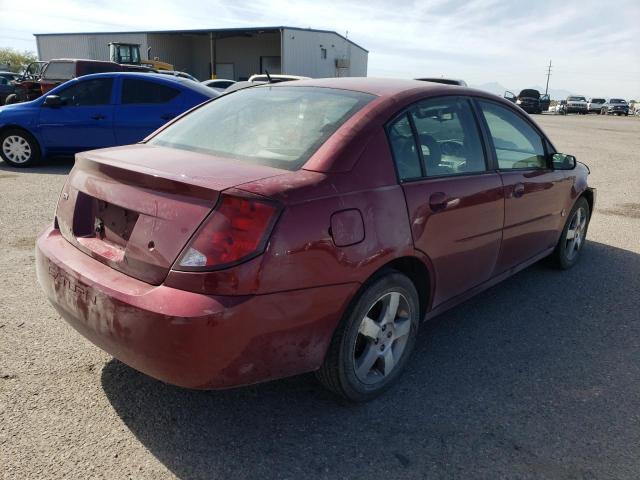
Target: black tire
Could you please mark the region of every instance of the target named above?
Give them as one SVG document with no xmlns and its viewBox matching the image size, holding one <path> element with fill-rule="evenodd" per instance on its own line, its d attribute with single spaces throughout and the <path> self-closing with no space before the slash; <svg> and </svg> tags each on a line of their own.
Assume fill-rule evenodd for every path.
<svg viewBox="0 0 640 480">
<path fill-rule="evenodd" d="M 27 131 L 20 129 L 7 129 L 0 132 L 0 157 L 9 165 L 20 168 L 30 167 L 38 163 L 41 157 L 41 153 L 39 145 L 36 139 Z M 6 151 L 7 148 L 10 148 L 11 143 L 18 142 L 26 151 L 27 145 L 29 153 L 27 157 L 21 156 L 18 162 L 18 157 L 13 153 Z M 10 138 L 17 139 L 11 142 Z"/>
<path fill-rule="evenodd" d="M 348 401 L 361 402 L 371 400 L 386 391 L 400 376 L 413 349 L 418 330 L 419 318 L 419 298 L 415 286 L 409 278 L 394 270 L 388 270 L 371 280 L 351 303 L 334 334 L 323 364 L 315 374 L 319 381 L 327 388 Z M 396 328 L 392 326 L 386 331 L 380 326 L 378 339 L 374 341 L 359 331 L 366 316 L 374 317 L 377 308 L 383 318 L 385 309 L 384 299 L 397 294 L 401 306 L 397 308 L 399 324 L 405 325 L 406 337 L 395 338 Z M 368 383 L 362 380 L 362 369 L 356 373 L 357 355 L 358 349 L 363 349 L 360 357 L 367 357 L 366 352 L 372 354 L 376 359 L 370 369 L 365 369 Z M 402 349 L 388 374 L 382 373 L 386 366 L 386 354 L 391 350 L 392 360 L 399 345 Z M 379 326 L 384 323 L 374 322 Z M 403 338 L 405 343 L 399 344 Z"/>
<path fill-rule="evenodd" d="M 589 204 L 584 197 L 580 197 L 574 205 L 567 218 L 567 221 L 564 227 L 557 245 L 551 257 L 553 265 L 560 269 L 565 270 L 574 266 L 578 261 L 585 242 L 591 215 Z M 569 230 L 573 228 L 578 210 L 582 210 L 582 214 L 585 215 L 585 221 L 583 226 L 578 233 L 582 237 L 579 245 L 575 249 L 575 243 L 571 243 L 567 237 Z"/>
<path fill-rule="evenodd" d="M 18 103 L 18 98 L 16 94 L 14 93 L 10 94 L 5 98 L 5 100 L 4 104 L 7 105 Z"/>
</svg>

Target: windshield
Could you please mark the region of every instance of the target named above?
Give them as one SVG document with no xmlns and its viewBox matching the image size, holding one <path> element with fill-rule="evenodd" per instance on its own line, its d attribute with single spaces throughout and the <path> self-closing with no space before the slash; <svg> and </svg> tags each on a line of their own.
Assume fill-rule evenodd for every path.
<svg viewBox="0 0 640 480">
<path fill-rule="evenodd" d="M 611 98 L 610 103 L 615 104 L 625 104 L 626 102 L 625 100 L 621 99 L 612 99 Z"/>
<path fill-rule="evenodd" d="M 568 99 L 568 101 L 586 101 L 585 98 L 586 97 L 578 96 L 570 96 Z"/>
<path fill-rule="evenodd" d="M 591 103 L 605 103 L 605 100 L 600 98 L 593 98 L 592 100 L 591 98 Z"/>
<path fill-rule="evenodd" d="M 321 145 L 349 118 L 375 97 L 365 93 L 327 88 L 262 86 L 247 89 L 223 96 L 189 114 L 151 139 L 148 144 L 213 154 L 258 164 L 291 170 L 299 169 Z"/>
</svg>

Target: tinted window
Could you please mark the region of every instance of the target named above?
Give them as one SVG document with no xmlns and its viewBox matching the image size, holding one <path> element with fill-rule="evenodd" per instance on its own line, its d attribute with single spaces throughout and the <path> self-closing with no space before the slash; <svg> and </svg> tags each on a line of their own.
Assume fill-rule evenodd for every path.
<svg viewBox="0 0 640 480">
<path fill-rule="evenodd" d="M 624 104 L 627 102 L 623 99 L 611 99 L 609 103 Z"/>
<path fill-rule="evenodd" d="M 122 90 L 122 104 L 156 104 L 165 103 L 170 101 L 180 94 L 180 90 L 159 83 L 135 79 L 124 79 Z"/>
<path fill-rule="evenodd" d="M 78 63 L 78 71 L 79 75 L 87 75 L 95 73 L 101 73 L 119 71 L 120 67 L 116 65 L 104 62 L 106 63 Z"/>
<path fill-rule="evenodd" d="M 449 97 L 422 102 L 411 110 L 418 135 L 418 141 L 425 164 L 426 176 L 432 176 L 471 173 L 486 170 L 484 154 L 477 125 L 468 100 L 462 98 Z"/>
<path fill-rule="evenodd" d="M 65 105 L 74 106 L 107 105 L 111 103 L 111 94 L 113 78 L 101 78 L 97 79 L 86 80 L 75 83 L 57 94 Z"/>
<path fill-rule="evenodd" d="M 155 136 L 149 143 L 181 149 L 204 152 L 254 163 L 293 170 L 300 168 L 317 149 L 349 118 L 375 97 L 365 93 L 317 87 L 285 87 L 265 86 L 241 90 L 229 95 L 223 95 L 181 119 Z"/>
<path fill-rule="evenodd" d="M 403 180 L 419 178 L 422 176 L 419 157 L 411 127 L 407 113 L 393 123 L 388 130 L 388 134 L 394 161 L 396 165 L 400 179 Z"/>
<path fill-rule="evenodd" d="M 542 138 L 533 128 L 530 124 L 517 114 L 509 109 L 491 102 L 479 101 L 482 110 L 490 131 L 496 151 L 499 169 L 538 168 L 546 168 L 546 161 Z"/>
</svg>

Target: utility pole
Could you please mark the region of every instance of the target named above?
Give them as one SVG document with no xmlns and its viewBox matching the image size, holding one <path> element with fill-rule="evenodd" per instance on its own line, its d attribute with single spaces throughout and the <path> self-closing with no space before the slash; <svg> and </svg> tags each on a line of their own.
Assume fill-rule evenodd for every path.
<svg viewBox="0 0 640 480">
<path fill-rule="evenodd" d="M 551 59 L 548 66 L 547 75 L 547 79 L 545 91 L 545 95 L 549 94 L 548 93 L 549 77 L 551 76 L 551 72 L 552 64 Z"/>
</svg>

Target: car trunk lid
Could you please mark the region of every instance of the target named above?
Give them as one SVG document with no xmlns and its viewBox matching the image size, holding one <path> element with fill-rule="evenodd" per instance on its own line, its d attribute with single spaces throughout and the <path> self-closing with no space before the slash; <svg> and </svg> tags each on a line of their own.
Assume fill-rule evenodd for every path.
<svg viewBox="0 0 640 480">
<path fill-rule="evenodd" d="M 219 158 L 209 155 L 155 146 L 135 145 L 94 151 L 79 154 L 61 195 L 56 214 L 57 222 L 63 236 L 71 243 L 91 257 L 121 272 L 154 285 L 162 283 L 174 261 L 198 227 L 215 206 L 221 191 L 248 182 L 286 173 L 282 170 Z"/>
</svg>

